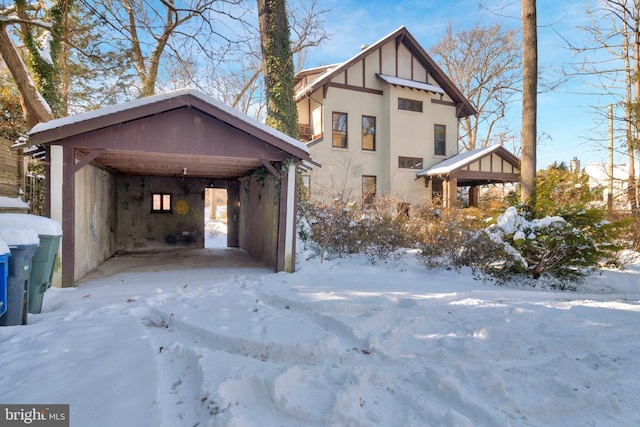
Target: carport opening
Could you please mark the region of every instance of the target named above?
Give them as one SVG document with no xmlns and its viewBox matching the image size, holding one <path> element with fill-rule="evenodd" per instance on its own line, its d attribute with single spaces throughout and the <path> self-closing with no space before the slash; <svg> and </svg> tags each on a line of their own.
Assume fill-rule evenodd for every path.
<svg viewBox="0 0 640 427">
<path fill-rule="evenodd" d="M 227 248 L 227 203 L 228 195 L 226 189 L 206 188 L 205 193 L 204 221 L 205 239 L 204 244 L 205 248 Z"/>
</svg>

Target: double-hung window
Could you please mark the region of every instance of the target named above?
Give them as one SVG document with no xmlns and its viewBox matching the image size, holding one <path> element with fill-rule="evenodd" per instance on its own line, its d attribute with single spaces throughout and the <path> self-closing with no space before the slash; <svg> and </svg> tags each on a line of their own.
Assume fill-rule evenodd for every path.
<svg viewBox="0 0 640 427">
<path fill-rule="evenodd" d="M 434 156 L 446 156 L 446 126 L 435 124 L 434 127 Z"/>
<path fill-rule="evenodd" d="M 369 116 L 362 116 L 362 150 L 371 151 L 376 151 L 376 118 Z"/>
<path fill-rule="evenodd" d="M 332 146 L 336 148 L 348 148 L 347 129 L 347 113 L 332 112 Z"/>
</svg>

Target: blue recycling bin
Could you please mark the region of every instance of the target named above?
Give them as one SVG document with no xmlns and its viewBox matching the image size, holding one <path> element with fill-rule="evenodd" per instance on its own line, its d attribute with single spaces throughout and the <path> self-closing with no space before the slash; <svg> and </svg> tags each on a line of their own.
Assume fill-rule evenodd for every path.
<svg viewBox="0 0 640 427">
<path fill-rule="evenodd" d="M 10 255 L 8 264 L 7 285 L 7 294 L 6 311 L 0 318 L 0 326 L 5 326 L 26 325 L 28 318 L 28 298 L 29 282 L 33 257 L 39 246 L 39 239 L 37 234 L 34 230 L 15 227 L 0 227 L 0 239 L 6 243 L 10 251 Z"/>
<path fill-rule="evenodd" d="M 0 317 L 6 312 L 7 304 L 7 291 L 8 269 L 8 259 L 11 255 L 10 250 L 6 244 L 2 241 L 0 241 Z"/>
</svg>

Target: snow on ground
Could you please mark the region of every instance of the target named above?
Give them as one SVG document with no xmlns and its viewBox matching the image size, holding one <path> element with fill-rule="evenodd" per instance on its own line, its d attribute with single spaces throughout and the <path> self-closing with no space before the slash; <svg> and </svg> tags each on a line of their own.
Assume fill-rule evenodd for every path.
<svg viewBox="0 0 640 427">
<path fill-rule="evenodd" d="M 357 426 L 640 426 L 640 371 L 637 366 L 640 348 L 640 265 L 623 272 L 606 271 L 593 277 L 576 293 L 517 287 L 498 287 L 473 280 L 469 272 L 428 271 L 410 256 L 377 267 L 358 257 L 321 263 L 300 254 L 297 273 L 275 273 L 263 267 L 174 270 L 120 273 L 86 282 L 73 289 L 51 289 L 45 294 L 42 314 L 29 315 L 29 325 L 0 328 L 0 394 L 2 403 L 70 403 L 72 426 Z"/>
</svg>

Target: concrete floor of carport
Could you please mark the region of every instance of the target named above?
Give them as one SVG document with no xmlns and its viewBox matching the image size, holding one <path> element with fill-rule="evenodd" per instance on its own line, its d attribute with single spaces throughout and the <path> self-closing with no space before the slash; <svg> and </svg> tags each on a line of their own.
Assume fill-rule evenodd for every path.
<svg viewBox="0 0 640 427">
<path fill-rule="evenodd" d="M 106 260 L 96 268 L 79 280 L 77 284 L 92 280 L 108 277 L 121 273 L 132 272 L 154 272 L 161 271 L 198 269 L 221 268 L 227 269 L 234 268 L 247 268 L 264 269 L 266 273 L 275 271 L 263 262 L 252 257 L 243 250 L 238 248 L 201 248 L 199 249 L 181 249 L 161 251 L 132 252 L 117 254 Z"/>
</svg>

